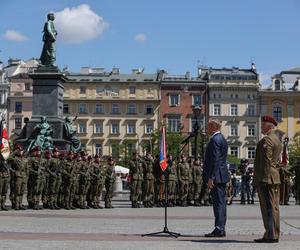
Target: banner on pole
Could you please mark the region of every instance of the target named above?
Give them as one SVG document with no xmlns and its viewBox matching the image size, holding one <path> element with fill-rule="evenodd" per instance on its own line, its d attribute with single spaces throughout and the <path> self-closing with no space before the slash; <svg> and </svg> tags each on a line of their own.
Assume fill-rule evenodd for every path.
<svg viewBox="0 0 300 250">
<path fill-rule="evenodd" d="M 165 128 L 163 125 L 162 130 L 161 140 L 160 147 L 160 166 L 163 172 L 164 171 L 165 171 L 167 167 L 167 163 L 166 148 Z"/>
</svg>

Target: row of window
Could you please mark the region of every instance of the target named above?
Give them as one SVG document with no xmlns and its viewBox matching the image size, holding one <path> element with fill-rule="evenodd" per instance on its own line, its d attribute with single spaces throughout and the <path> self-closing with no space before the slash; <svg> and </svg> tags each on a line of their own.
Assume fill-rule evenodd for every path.
<svg viewBox="0 0 300 250">
<path fill-rule="evenodd" d="M 101 114 L 105 113 L 105 109 L 103 104 L 99 103 L 96 103 L 94 107 L 94 112 L 97 114 Z M 121 105 L 117 103 L 113 103 L 112 105 L 111 103 L 111 113 L 114 114 L 120 114 L 121 112 Z M 127 105 L 127 113 L 130 114 L 137 114 L 137 106 L 135 103 L 131 103 Z M 85 103 L 80 103 L 79 106 L 79 110 L 78 110 L 80 114 L 87 114 L 88 112 L 87 104 Z M 154 108 L 153 104 L 146 104 L 145 107 L 145 114 L 149 115 L 153 114 L 154 110 Z M 67 114 L 71 112 L 70 111 L 69 104 L 65 103 L 63 106 L 63 112 Z"/>
<path fill-rule="evenodd" d="M 223 97 L 221 93 L 216 94 L 218 93 L 214 93 L 210 95 L 212 96 L 211 97 L 214 99 L 218 99 L 216 98 L 221 99 L 225 97 L 224 95 Z M 239 94 L 230 94 L 230 100 L 231 99 L 235 99 L 244 98 L 244 96 L 239 96 Z M 254 93 L 253 95 L 249 94 L 248 93 L 247 98 L 250 100 L 254 100 L 256 99 L 256 95 Z M 225 96 L 228 97 L 229 97 L 229 96 Z"/>
<path fill-rule="evenodd" d="M 234 124 L 230 125 L 229 135 L 232 136 L 239 136 L 238 130 L 238 126 L 237 124 Z M 247 136 L 256 136 L 256 130 L 255 125 L 248 125 L 247 128 Z"/>
<path fill-rule="evenodd" d="M 230 107 L 230 115 L 233 116 L 237 116 L 239 115 L 238 108 L 238 104 L 231 104 Z M 220 116 L 221 114 L 221 104 L 213 104 L 213 115 L 216 116 Z M 256 114 L 255 109 L 255 105 L 250 104 L 250 105 L 247 106 L 247 115 L 250 116 L 255 116 Z"/>
<path fill-rule="evenodd" d="M 112 121 L 110 125 L 110 134 L 120 134 L 120 122 L 118 121 Z M 136 124 L 133 122 L 128 122 L 126 126 L 126 133 L 129 134 L 136 134 Z M 103 132 L 103 123 L 101 122 L 97 122 L 99 123 L 95 123 L 94 128 L 94 134 L 102 134 Z M 86 122 L 79 122 L 78 125 L 78 132 L 81 133 L 87 133 L 87 127 Z M 149 122 L 145 124 L 145 134 L 149 134 L 153 133 L 154 127 L 153 123 Z"/>
<path fill-rule="evenodd" d="M 169 106 L 180 106 L 180 94 L 174 93 L 169 93 Z M 202 103 L 202 96 L 200 95 L 192 95 L 192 105 L 201 105 Z"/>
<path fill-rule="evenodd" d="M 98 87 L 97 89 L 96 87 L 96 92 L 99 93 L 103 92 L 103 90 L 106 91 L 112 91 L 112 88 L 108 87 L 106 87 L 103 89 L 102 87 Z M 129 94 L 133 95 L 136 94 L 136 87 L 134 86 L 129 86 L 128 90 Z M 80 94 L 86 94 L 86 87 L 84 86 L 80 86 Z"/>
<path fill-rule="evenodd" d="M 247 147 L 247 153 L 248 159 L 254 159 L 255 157 L 256 150 L 255 146 L 251 146 Z M 239 158 L 239 149 L 241 149 L 237 146 L 230 146 L 229 149 L 229 154 L 234 156 L 238 158 Z"/>
</svg>

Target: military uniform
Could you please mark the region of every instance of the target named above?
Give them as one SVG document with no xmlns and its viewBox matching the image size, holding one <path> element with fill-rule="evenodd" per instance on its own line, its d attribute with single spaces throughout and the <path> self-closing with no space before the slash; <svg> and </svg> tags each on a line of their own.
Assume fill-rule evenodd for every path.
<svg viewBox="0 0 300 250">
<path fill-rule="evenodd" d="M 190 170 L 189 164 L 184 160 L 180 160 L 182 161 L 178 164 L 178 172 L 179 190 L 179 197 L 180 203 L 179 205 L 183 206 L 187 206 L 187 201 L 189 189 Z"/>
<path fill-rule="evenodd" d="M 152 199 L 153 199 L 152 195 L 154 192 L 154 184 L 153 165 L 153 161 L 150 157 L 146 157 L 145 160 L 144 179 L 144 206 L 147 207 L 152 207 L 153 205 Z"/>
<path fill-rule="evenodd" d="M 106 192 L 105 195 L 105 208 L 113 208 L 112 204 L 111 204 L 113 192 L 113 185 L 116 179 L 116 177 L 114 167 L 114 162 L 112 158 L 109 158 L 108 160 L 109 162 L 107 166 L 106 172 L 105 185 Z"/>
<path fill-rule="evenodd" d="M 129 174 L 131 178 L 131 194 L 130 196 L 133 208 L 139 208 L 140 206 L 138 202 L 141 196 L 142 192 L 143 170 L 144 171 L 143 165 L 145 164 L 143 160 L 142 160 L 137 156 L 136 155 L 137 158 L 130 161 L 129 164 L 130 173 Z"/>
<path fill-rule="evenodd" d="M 26 189 L 27 173 L 27 164 L 26 160 L 21 157 L 21 154 L 13 154 L 13 155 L 9 157 L 8 161 L 11 167 L 14 172 L 14 179 L 12 179 L 14 189 L 13 202 L 12 202 L 15 209 L 16 210 L 22 209 L 22 210 L 26 208 L 22 205 L 23 197 L 23 196 Z"/>
<path fill-rule="evenodd" d="M 193 183 L 192 182 L 193 190 L 193 195 L 192 199 L 194 200 L 194 204 L 195 206 L 199 206 L 200 204 L 200 200 L 199 200 L 202 183 L 203 182 L 202 175 L 202 169 L 200 165 L 201 164 L 196 161 L 195 161 L 192 167 L 192 171 Z"/>
<path fill-rule="evenodd" d="M 276 135 L 274 131 L 270 130 L 268 134 L 259 141 L 257 145 L 256 151 L 256 155 L 254 163 L 254 183 L 257 188 L 260 204 L 265 229 L 264 238 L 256 240 L 256 242 L 275 241 L 279 240 L 280 228 L 279 205 L 279 191 L 280 177 L 278 167 L 279 159 L 282 149 L 281 143 Z M 263 117 L 263 121 L 268 121 L 276 123 L 274 119 L 267 117 Z"/>
<path fill-rule="evenodd" d="M 9 167 L 6 161 L 1 157 L 0 164 L 0 210 L 8 211 L 5 205 L 6 201 L 8 188 L 9 184 L 9 180 L 10 174 Z"/>
<path fill-rule="evenodd" d="M 168 168 L 164 171 L 168 171 L 168 206 L 172 207 L 176 205 L 176 196 L 175 198 L 176 192 L 177 174 L 177 172 L 176 165 L 174 161 L 168 161 Z"/>
</svg>

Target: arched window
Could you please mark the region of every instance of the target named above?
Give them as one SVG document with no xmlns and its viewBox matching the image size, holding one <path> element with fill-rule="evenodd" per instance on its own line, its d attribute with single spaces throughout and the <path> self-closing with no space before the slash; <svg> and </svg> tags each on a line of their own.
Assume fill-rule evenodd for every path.
<svg viewBox="0 0 300 250">
<path fill-rule="evenodd" d="M 274 106 L 273 107 L 273 116 L 276 120 L 277 122 L 281 122 L 282 120 L 282 107 L 277 105 L 276 105 Z"/>
<path fill-rule="evenodd" d="M 281 85 L 279 80 L 277 80 L 279 79 L 275 80 L 275 90 L 281 90 L 281 86 L 279 85 Z"/>
</svg>

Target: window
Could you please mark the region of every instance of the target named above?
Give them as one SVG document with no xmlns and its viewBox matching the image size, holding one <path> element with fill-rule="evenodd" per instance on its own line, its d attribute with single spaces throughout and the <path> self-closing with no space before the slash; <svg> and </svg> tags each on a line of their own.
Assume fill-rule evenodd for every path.
<svg viewBox="0 0 300 250">
<path fill-rule="evenodd" d="M 214 104 L 213 115 L 216 116 L 220 116 L 221 112 L 221 105 L 219 104 Z"/>
<path fill-rule="evenodd" d="M 276 107 L 273 107 L 273 116 L 277 122 L 283 121 L 282 120 L 282 107 L 278 106 L 274 106 Z"/>
<path fill-rule="evenodd" d="M 102 155 L 102 144 L 97 144 L 99 143 L 95 144 L 95 153 L 98 155 Z"/>
<path fill-rule="evenodd" d="M 230 136 L 238 136 L 238 125 L 236 124 L 232 124 L 230 127 Z"/>
<path fill-rule="evenodd" d="M 79 106 L 79 113 L 82 114 L 86 114 L 87 112 L 87 108 L 86 104 L 82 103 L 80 103 Z"/>
<path fill-rule="evenodd" d="M 172 116 L 168 117 L 168 128 L 170 132 L 180 132 L 181 125 L 181 121 L 180 116 Z"/>
<path fill-rule="evenodd" d="M 63 106 L 63 113 L 68 114 L 69 112 L 69 104 L 64 103 Z"/>
<path fill-rule="evenodd" d="M 128 114 L 136 114 L 136 104 L 131 104 L 133 103 L 129 104 L 128 105 Z"/>
<path fill-rule="evenodd" d="M 223 98 L 222 97 L 221 93 L 220 95 L 219 93 L 219 99 Z"/>
<path fill-rule="evenodd" d="M 249 117 L 250 116 L 255 116 L 255 106 L 253 105 L 248 105 L 247 112 Z"/>
<path fill-rule="evenodd" d="M 248 159 L 254 159 L 255 157 L 256 150 L 255 147 L 251 146 L 253 147 L 249 147 L 247 148 L 248 154 Z"/>
<path fill-rule="evenodd" d="M 15 105 L 15 112 L 18 113 L 22 113 L 22 102 L 16 102 Z"/>
<path fill-rule="evenodd" d="M 136 92 L 136 87 L 134 86 L 130 86 L 129 89 L 129 94 L 135 94 Z"/>
<path fill-rule="evenodd" d="M 112 113 L 115 114 L 119 114 L 120 113 L 119 104 L 112 104 Z"/>
<path fill-rule="evenodd" d="M 22 127 L 22 118 L 18 117 L 16 118 L 15 119 L 15 129 L 21 129 Z"/>
<path fill-rule="evenodd" d="M 255 136 L 255 125 L 248 125 L 248 136 Z"/>
<path fill-rule="evenodd" d="M 103 104 L 97 103 L 95 106 L 95 113 L 100 114 L 104 113 L 104 109 Z"/>
<path fill-rule="evenodd" d="M 237 116 L 238 114 L 238 105 L 236 104 L 231 104 L 230 113 L 232 116 Z"/>
<path fill-rule="evenodd" d="M 231 147 L 230 148 L 230 155 L 237 157 L 238 157 L 238 147 L 237 146 L 233 146 Z"/>
<path fill-rule="evenodd" d="M 238 94 L 236 94 L 235 97 L 237 100 L 239 98 Z"/>
<path fill-rule="evenodd" d="M 29 83 L 25 83 L 25 91 L 30 91 L 31 89 L 31 84 Z"/>
<path fill-rule="evenodd" d="M 275 80 L 275 84 L 274 82 L 275 86 L 275 90 L 280 90 L 280 85 L 281 85 L 279 80 Z"/>
<path fill-rule="evenodd" d="M 213 97 L 215 100 L 216 98 L 216 94 L 214 92 Z"/>
<path fill-rule="evenodd" d="M 119 123 L 117 122 L 115 122 L 111 124 L 111 134 L 119 134 Z"/>
<path fill-rule="evenodd" d="M 104 92 L 102 87 L 98 86 L 96 88 L 96 93 L 99 94 Z"/>
<path fill-rule="evenodd" d="M 101 122 L 97 122 L 96 124 L 95 122 L 95 132 L 96 134 L 103 133 L 103 124 Z"/>
<path fill-rule="evenodd" d="M 169 101 L 169 105 L 172 106 L 178 106 L 180 102 L 179 98 L 180 100 L 180 98 L 179 94 L 170 94 Z"/>
<path fill-rule="evenodd" d="M 79 123 L 79 133 L 86 133 L 87 132 L 86 128 L 86 124 L 84 123 Z"/>
<path fill-rule="evenodd" d="M 80 86 L 80 94 L 85 94 L 86 92 L 86 87 L 82 86 Z"/>
<path fill-rule="evenodd" d="M 135 134 L 136 132 L 136 127 L 135 123 L 128 123 L 127 128 L 127 133 L 130 134 Z"/>
<path fill-rule="evenodd" d="M 153 123 L 147 123 L 146 126 L 146 134 L 150 134 L 153 133 L 154 130 Z"/>
<path fill-rule="evenodd" d="M 202 96 L 200 95 L 193 95 L 193 104 L 194 106 L 198 104 L 199 105 L 201 105 L 202 101 Z"/>
<path fill-rule="evenodd" d="M 146 114 L 153 114 L 153 105 L 151 104 L 147 104 L 146 107 Z"/>
</svg>

